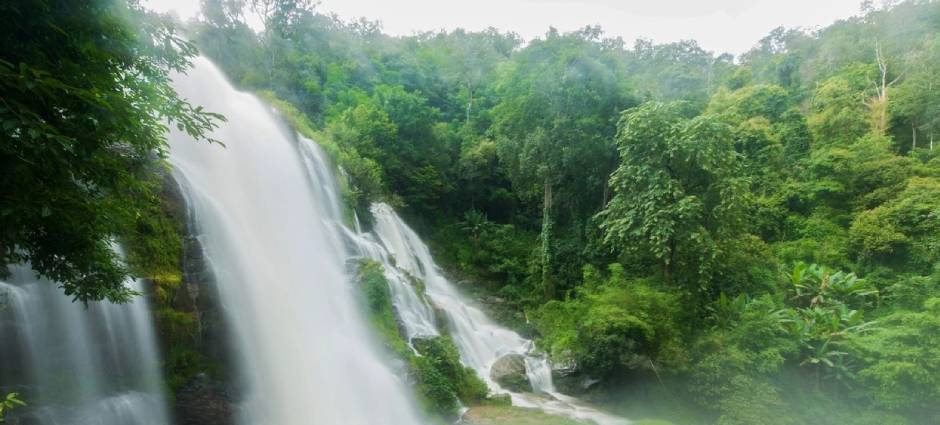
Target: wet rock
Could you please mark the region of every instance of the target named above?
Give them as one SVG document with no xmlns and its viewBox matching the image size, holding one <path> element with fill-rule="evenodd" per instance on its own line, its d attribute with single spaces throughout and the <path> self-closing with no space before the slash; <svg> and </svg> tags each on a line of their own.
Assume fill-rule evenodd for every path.
<svg viewBox="0 0 940 425">
<path fill-rule="evenodd" d="M 234 403 L 227 391 L 221 386 L 212 384 L 205 375 L 199 375 L 176 393 L 176 414 L 179 425 L 230 425 L 235 423 L 235 414 Z"/>
<path fill-rule="evenodd" d="M 581 373 L 574 362 L 559 362 L 552 365 L 552 381 L 557 391 L 572 396 L 580 396 L 590 391 L 600 380 L 592 378 Z"/>
<path fill-rule="evenodd" d="M 185 315 L 194 319 L 182 329 L 170 320 L 165 320 L 163 314 L 156 314 L 156 323 L 164 359 L 168 359 L 166 370 L 168 381 L 183 382 L 183 386 L 173 388 L 174 395 L 170 400 L 179 425 L 228 425 L 234 423 L 233 413 L 236 409 L 233 403 L 244 390 L 228 378 L 234 375 L 231 342 L 231 332 L 210 264 L 199 238 L 199 230 L 189 219 L 185 198 L 180 188 L 171 175 L 165 174 L 161 195 L 163 202 L 172 218 L 180 224 L 180 234 L 182 245 L 179 286 L 168 291 L 168 297 L 152 304 L 154 308 L 173 312 L 169 317 Z M 186 354 L 187 363 L 174 364 L 174 351 Z M 193 369 L 192 364 L 199 365 Z"/>
<path fill-rule="evenodd" d="M 490 372 L 490 377 L 501 386 L 505 389 L 515 392 L 532 392 L 532 386 L 526 372 L 525 356 L 513 353 L 505 355 L 496 360 L 492 366 Z"/>
</svg>

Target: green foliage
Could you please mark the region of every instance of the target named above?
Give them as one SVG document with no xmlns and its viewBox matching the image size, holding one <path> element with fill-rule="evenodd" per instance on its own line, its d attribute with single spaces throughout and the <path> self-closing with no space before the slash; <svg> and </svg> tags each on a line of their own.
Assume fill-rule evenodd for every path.
<svg viewBox="0 0 940 425">
<path fill-rule="evenodd" d="M 917 310 L 900 310 L 881 317 L 875 330 L 854 340 L 852 348 L 860 358 L 864 365 L 859 372 L 860 381 L 877 404 L 888 409 L 919 413 L 928 412 L 935 409 L 935 401 L 940 394 L 940 298 L 928 298 Z"/>
<path fill-rule="evenodd" d="M 26 260 L 41 274 L 61 284 L 66 294 L 82 301 L 98 300 L 125 301 L 133 293 L 123 284 L 129 273 L 110 248 L 112 238 L 133 233 L 139 215 L 146 213 L 154 196 L 152 155 L 165 156 L 167 124 L 171 124 L 197 138 L 204 138 L 221 117 L 181 100 L 169 84 L 170 73 L 187 69 L 196 47 L 179 37 L 171 24 L 146 15 L 123 1 L 101 0 L 87 2 L 20 0 L 0 5 L 2 55 L 0 59 L 0 91 L 4 92 L 0 113 L 1 136 L 0 161 L 5 166 L 0 181 L 2 227 L 0 231 L 0 266 Z"/>
<path fill-rule="evenodd" d="M 364 260 L 359 263 L 357 279 L 360 285 L 372 326 L 393 353 L 408 364 L 416 384 L 416 389 L 426 411 L 434 416 L 450 420 L 457 417 L 459 405 L 477 405 L 488 401 L 488 387 L 477 375 L 473 369 L 466 367 L 461 363 L 459 352 L 448 335 L 411 340 L 415 352 L 408 344 L 399 328 L 394 311 L 388 282 L 385 277 L 382 265 L 373 261 Z"/>
<path fill-rule="evenodd" d="M 23 401 L 19 399 L 17 393 L 7 393 L 0 401 L 0 423 L 3 423 L 5 414 L 17 407 L 25 406 L 26 405 Z"/>
<path fill-rule="evenodd" d="M 877 295 L 878 291 L 870 286 L 864 279 L 859 279 L 855 274 L 830 270 L 822 266 L 797 262 L 791 270 L 785 270 L 784 277 L 786 282 L 789 286 L 788 290 L 792 295 L 791 302 L 797 306 L 806 307 L 831 306 L 841 304 L 858 307 L 865 306 L 868 298 Z"/>
<path fill-rule="evenodd" d="M 665 363 L 682 362 L 684 354 L 681 350 L 679 326 L 675 321 L 679 313 L 679 304 L 675 296 L 657 288 L 652 281 L 629 280 L 623 276 L 620 265 L 610 265 L 609 275 L 603 276 L 591 266 L 585 268 L 585 285 L 579 289 L 576 298 L 564 301 L 551 301 L 543 305 L 532 317 L 542 337 L 538 343 L 557 361 L 574 361 L 589 376 L 617 376 L 638 368 L 646 368 L 653 361 Z"/>
<path fill-rule="evenodd" d="M 690 120 L 681 116 L 678 104 L 648 103 L 623 114 L 618 139 L 621 163 L 609 181 L 615 194 L 601 215 L 605 241 L 616 250 L 647 250 L 661 262 L 664 276 L 670 280 L 674 271 L 678 272 L 678 278 L 697 289 L 712 271 L 721 254 L 720 244 L 723 239 L 734 237 L 742 230 L 743 213 L 749 202 L 746 181 L 741 175 L 738 164 L 739 157 L 734 150 L 729 127 L 715 116 L 704 115 Z"/>
<path fill-rule="evenodd" d="M 270 90 L 311 120 L 302 122 L 350 176 L 351 199 L 361 208 L 378 196 L 404 208 L 410 222 L 428 238 L 439 262 L 485 300 L 499 319 L 533 335 L 553 360 L 576 366 L 584 375 L 603 379 L 601 398 L 621 382 L 695 400 L 709 423 L 929 423 L 937 412 L 924 404 L 932 395 L 931 334 L 923 303 L 938 296 L 935 180 L 940 177 L 940 163 L 928 143 L 935 129 L 936 21 L 940 8 L 928 2 L 904 2 L 812 32 L 776 28 L 737 63 L 729 56 L 714 56 L 691 41 L 659 45 L 641 39 L 631 48 L 591 27 L 563 35 L 554 30 L 522 47 L 515 35 L 461 30 L 394 38 L 379 33 L 376 23 L 340 21 L 308 8 L 274 20 L 256 37 L 240 16 L 216 7 L 213 20 L 198 25 L 200 44 L 238 81 L 253 89 Z M 413 356 L 399 332 L 379 268 L 363 266 L 367 302 L 373 322 L 391 348 L 409 360 L 428 410 L 445 417 L 465 398 L 454 358 L 445 341 L 419 342 L 425 353 Z M 879 94 L 876 47 L 888 69 L 887 90 Z M 501 410 L 493 414 L 512 424 L 527 420 Z"/>
<path fill-rule="evenodd" d="M 437 258 L 505 321 L 534 336 L 549 355 L 605 382 L 595 395 L 605 400 L 620 382 L 695 401 L 707 423 L 938 423 L 936 327 L 940 249 L 940 150 L 930 150 L 938 125 L 940 45 L 935 34 L 940 12 L 937 2 L 896 1 L 814 32 L 777 28 L 742 57 L 716 56 L 691 41 L 658 45 L 640 39 L 631 48 L 591 26 L 566 34 L 553 30 L 523 46 L 517 34 L 458 30 L 391 38 L 373 21 L 346 22 L 315 10 L 311 1 L 204 0 L 204 18 L 191 26 L 192 39 L 240 85 L 263 94 L 302 135 L 319 143 L 332 159 L 348 206 L 362 211 L 379 198 L 400 207 L 418 231 L 429 237 Z M 8 169 L 0 180 L 0 242 L 7 262 L 31 259 L 80 299 L 124 299 L 128 294 L 114 284 L 127 273 L 107 248 L 113 238 L 128 246 L 128 266 L 135 274 L 155 280 L 159 326 L 180 348 L 166 356 L 173 386 L 208 365 L 191 350 L 196 318 L 172 307 L 179 284 L 180 226 L 172 206 L 157 198 L 166 119 L 199 137 L 212 127 L 212 115 L 179 100 L 166 84 L 168 72 L 184 68 L 194 46 L 177 39 L 170 26 L 110 0 L 81 3 L 20 0 L 2 5 L 4 52 L 0 62 L 2 156 Z M 448 338 L 416 341 L 417 356 L 400 333 L 381 266 L 365 262 L 358 275 L 369 319 L 390 350 L 408 363 L 429 413 L 450 420 L 459 404 L 487 403 L 483 382 L 462 367 Z M 488 410 L 497 423 L 526 423 L 533 414 L 501 407 Z M 246 24 L 243 6 L 250 3 L 266 24 L 259 33 Z"/>
<path fill-rule="evenodd" d="M 863 212 L 856 217 L 851 228 L 852 244 L 859 249 L 859 258 L 866 260 L 880 260 L 889 264 L 898 262 L 898 253 L 906 257 L 906 266 L 924 271 L 940 260 L 940 223 L 937 219 L 940 215 L 940 181 L 933 178 L 914 177 L 908 180 L 905 188 L 892 199 L 877 207 Z"/>
<path fill-rule="evenodd" d="M 808 118 L 808 123 L 816 141 L 824 145 L 846 144 L 853 141 L 868 132 L 870 128 L 869 116 L 865 105 L 865 101 L 869 95 L 870 85 L 874 70 L 873 66 L 866 64 L 857 64 L 846 68 L 837 75 L 821 82 L 815 90 L 812 99 L 812 112 Z"/>
<path fill-rule="evenodd" d="M 359 265 L 357 280 L 362 288 L 369 314 L 371 324 L 378 332 L 386 346 L 394 353 L 406 359 L 410 357 L 411 351 L 405 340 L 400 334 L 399 327 L 395 317 L 388 285 L 382 265 L 373 261 L 362 261 Z"/>
<path fill-rule="evenodd" d="M 455 345 L 448 337 L 436 337 L 414 341 L 414 347 L 421 355 L 412 360 L 419 383 L 424 385 L 432 392 L 427 396 L 436 402 L 436 408 L 439 412 L 450 415 L 457 414 L 448 403 L 437 403 L 447 399 L 437 393 L 443 393 L 445 389 L 449 390 L 452 398 L 468 405 L 476 405 L 485 401 L 488 393 L 488 388 L 483 380 L 478 377 L 473 369 L 462 365 L 459 354 Z M 435 379 L 436 374 L 440 374 L 443 378 L 443 382 Z M 429 374 L 430 378 L 426 379 L 423 373 Z"/>
</svg>

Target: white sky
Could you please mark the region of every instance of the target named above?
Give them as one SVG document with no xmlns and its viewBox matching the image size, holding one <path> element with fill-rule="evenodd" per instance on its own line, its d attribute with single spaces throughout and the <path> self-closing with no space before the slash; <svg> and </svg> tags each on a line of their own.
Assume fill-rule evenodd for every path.
<svg viewBox="0 0 940 425">
<path fill-rule="evenodd" d="M 861 0 L 551 0 L 321 0 L 318 11 L 335 13 L 347 20 L 361 17 L 382 21 L 384 32 L 395 35 L 409 35 L 417 31 L 461 28 L 477 30 L 492 26 L 504 31 L 515 31 L 527 40 L 543 35 L 550 25 L 564 32 L 595 24 L 601 25 L 607 36 L 621 36 L 631 45 L 636 38 L 649 38 L 657 42 L 669 42 L 694 38 L 707 50 L 740 54 L 746 51 L 774 28 L 779 26 L 813 28 L 825 26 L 839 19 L 859 13 Z M 194 16 L 199 11 L 199 0 L 143 0 L 144 5 L 159 11 L 175 11 L 184 19 Z"/>
</svg>

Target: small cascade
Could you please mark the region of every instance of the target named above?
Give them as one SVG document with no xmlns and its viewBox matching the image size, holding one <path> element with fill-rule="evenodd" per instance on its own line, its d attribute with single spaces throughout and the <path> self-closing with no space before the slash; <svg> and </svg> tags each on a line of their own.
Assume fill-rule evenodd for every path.
<svg viewBox="0 0 940 425">
<path fill-rule="evenodd" d="M 70 299 L 52 282 L 37 277 L 28 266 L 13 266 L 10 278 L 0 284 L 0 383 L 13 386 L 3 389 L 20 393 L 29 405 L 16 413 L 25 415 L 24 421 L 41 425 L 168 425 L 170 421 L 165 402 L 153 327 L 146 299 L 138 296 L 128 303 L 119 305 L 106 302 L 90 302 L 87 307 Z M 139 281 L 128 281 L 128 285 L 139 292 L 143 289 Z"/>
<path fill-rule="evenodd" d="M 483 311 L 465 298 L 443 275 L 420 237 L 387 204 L 377 203 L 371 208 L 375 221 L 373 234 L 355 234 L 347 229 L 348 236 L 358 247 L 360 254 L 382 263 L 391 287 L 396 310 L 409 338 L 437 334 L 432 305 L 446 315 L 451 334 L 465 364 L 477 371 L 493 391 L 510 393 L 514 405 L 541 409 L 547 412 L 593 421 L 601 425 L 616 425 L 629 424 L 628 420 L 599 411 L 574 398 L 557 392 L 552 382 L 551 365 L 547 358 L 535 352 L 534 344 L 513 331 L 494 322 Z M 497 360 L 507 354 L 519 354 L 525 356 L 526 373 L 533 388 L 533 393 L 508 392 L 490 378 L 490 369 Z M 424 283 L 426 300 L 418 294 L 412 281 L 414 277 Z"/>
</svg>

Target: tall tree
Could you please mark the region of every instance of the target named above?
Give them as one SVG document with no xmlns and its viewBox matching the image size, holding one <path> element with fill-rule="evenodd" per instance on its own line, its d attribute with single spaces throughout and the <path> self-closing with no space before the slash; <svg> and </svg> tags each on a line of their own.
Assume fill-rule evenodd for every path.
<svg viewBox="0 0 940 425">
<path fill-rule="evenodd" d="M 554 200 L 557 192 L 562 191 L 571 209 L 583 208 L 593 212 L 597 208 L 606 189 L 605 182 L 614 165 L 616 152 L 611 143 L 615 128 L 614 118 L 618 112 L 633 103 L 628 90 L 616 77 L 617 63 L 598 44 L 599 29 L 590 27 L 578 32 L 562 35 L 552 30 L 544 40 L 536 40 L 516 58 L 514 65 L 500 85 L 501 102 L 495 107 L 496 120 L 494 126 L 500 160 L 506 166 L 514 187 L 525 198 L 541 197 L 542 221 L 542 286 L 547 299 L 555 295 L 552 266 L 553 258 Z"/>
<path fill-rule="evenodd" d="M 719 241 L 741 232 L 743 213 L 747 198 L 746 180 L 740 177 L 738 156 L 734 150 L 730 128 L 719 117 L 706 115 L 686 120 L 680 114 L 682 105 L 675 103 L 666 104 L 651 102 L 626 112 L 620 121 L 617 139 L 621 163 L 609 180 L 615 196 L 600 214 L 606 242 L 619 251 L 648 250 L 660 261 L 665 279 L 672 280 L 677 267 L 682 267 L 686 278 L 699 272 L 696 267 L 706 267 L 717 255 Z"/>
</svg>

